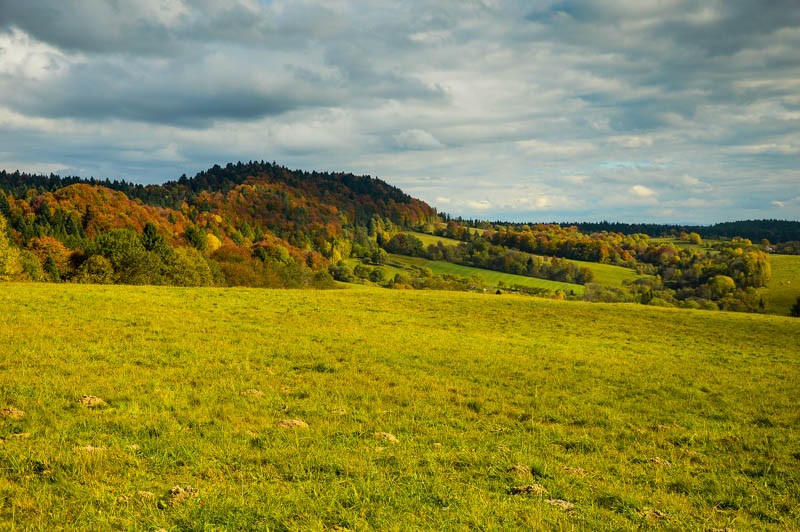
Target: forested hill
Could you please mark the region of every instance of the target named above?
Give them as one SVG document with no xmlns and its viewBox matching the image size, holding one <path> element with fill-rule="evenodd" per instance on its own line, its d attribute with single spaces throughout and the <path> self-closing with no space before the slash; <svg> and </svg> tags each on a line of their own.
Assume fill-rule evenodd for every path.
<svg viewBox="0 0 800 532">
<path fill-rule="evenodd" d="M 217 165 L 190 178 L 185 175 L 176 180 L 161 184 L 145 185 L 119 180 L 84 178 L 72 176 L 63 177 L 53 174 L 46 176 L 0 170 L 0 189 L 18 198 L 27 195 L 32 190 L 38 193 L 52 192 L 74 184 L 101 186 L 122 192 L 131 199 L 138 199 L 147 205 L 180 209 L 184 202 L 193 205 L 207 201 L 203 196 L 216 193 L 227 194 L 241 185 L 268 185 L 275 189 L 281 189 L 290 195 L 304 198 L 314 203 L 335 205 L 341 210 L 352 214 L 350 222 L 356 224 L 367 221 L 374 215 L 386 216 L 400 221 L 405 220 L 414 223 L 424 219 L 433 219 L 436 215 L 434 209 L 382 180 L 368 176 L 357 176 L 351 173 L 308 172 L 288 169 L 275 163 L 247 162 L 230 163 L 224 167 Z"/>
<path fill-rule="evenodd" d="M 654 237 L 663 236 L 675 236 L 681 233 L 697 233 L 704 239 L 715 239 L 741 237 L 756 242 L 766 239 L 773 243 L 777 243 L 800 240 L 800 221 L 791 221 L 771 219 L 749 220 L 718 223 L 706 226 L 696 225 L 650 224 L 632 224 L 613 222 L 591 222 L 559 224 L 563 226 L 576 226 L 581 232 L 588 233 L 605 231 L 630 235 L 635 234 L 647 234 Z"/>
<path fill-rule="evenodd" d="M 34 258 L 40 261 L 47 278 L 155 284 L 208 284 L 208 268 L 218 284 L 263 286 L 272 285 L 291 286 L 305 283 L 312 272 L 326 272 L 328 266 L 350 256 L 354 248 L 374 246 L 376 234 L 400 228 L 421 228 L 438 220 L 435 209 L 379 179 L 351 174 L 293 171 L 274 163 L 242 162 L 218 167 L 159 185 L 144 185 L 118 181 L 0 172 L 0 217 L 4 217 L 12 243 L 22 251 L 28 278 L 39 278 Z M 168 250 L 180 250 L 181 259 L 204 271 L 201 279 L 176 279 L 187 266 L 176 263 L 176 255 Z M 135 259 L 121 257 L 117 248 L 144 245 Z M 193 248 L 204 257 L 187 256 Z M 110 260 L 106 265 L 98 256 Z"/>
</svg>

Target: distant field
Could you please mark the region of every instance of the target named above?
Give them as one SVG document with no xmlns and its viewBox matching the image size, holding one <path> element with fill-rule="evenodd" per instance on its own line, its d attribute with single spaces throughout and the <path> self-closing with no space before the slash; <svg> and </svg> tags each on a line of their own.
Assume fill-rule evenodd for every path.
<svg viewBox="0 0 800 532">
<path fill-rule="evenodd" d="M 800 526 L 800 364 L 797 351 L 800 320 L 783 317 L 556 301 L 511 295 L 369 289 L 314 291 L 25 284 L 0 285 L 0 528 L 27 530 L 334 530 L 482 529 L 515 530 L 797 530 Z"/>
<path fill-rule="evenodd" d="M 800 255 L 782 255 L 770 254 L 769 258 L 772 272 L 768 285 L 767 306 L 767 312 L 782 315 L 788 315 L 790 309 L 800 294 Z"/>
<path fill-rule="evenodd" d="M 496 287 L 501 282 L 506 286 L 511 287 L 517 285 L 534 288 L 545 288 L 553 291 L 564 290 L 567 294 L 571 292 L 578 295 L 583 294 L 584 286 L 576 284 L 541 279 L 459 265 L 441 261 L 433 261 L 422 258 L 390 254 L 391 259 L 389 265 L 406 266 L 412 265 L 431 269 L 435 274 L 452 274 L 467 278 L 477 274 L 487 283 Z"/>
<path fill-rule="evenodd" d="M 576 260 L 568 260 L 581 267 L 587 267 L 593 271 L 595 275 L 594 283 L 616 286 L 621 286 L 624 280 L 632 280 L 640 277 L 632 269 L 606 264 L 602 264 Z M 457 240 L 414 232 L 407 234 L 412 234 L 420 239 L 426 247 L 432 244 L 434 245 L 440 241 L 447 245 L 455 245 L 461 242 Z"/>
</svg>

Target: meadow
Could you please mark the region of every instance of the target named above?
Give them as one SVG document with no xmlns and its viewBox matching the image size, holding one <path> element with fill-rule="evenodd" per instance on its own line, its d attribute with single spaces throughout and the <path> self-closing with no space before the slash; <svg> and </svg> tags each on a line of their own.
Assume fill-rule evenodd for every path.
<svg viewBox="0 0 800 532">
<path fill-rule="evenodd" d="M 558 301 L 522 296 L 368 288 L 319 291 L 27 284 L 1 284 L 0 291 L 0 526 L 4 529 L 233 529 L 558 529 L 783 530 L 800 528 L 800 363 L 797 350 L 800 320 L 785 317 Z"/>
<path fill-rule="evenodd" d="M 543 288 L 553 291 L 561 290 L 568 294 L 580 295 L 584 293 L 584 286 L 578 284 L 561 282 L 471 267 L 440 261 L 434 261 L 418 257 L 410 257 L 393 254 L 389 254 L 390 259 L 387 265 L 395 271 L 400 272 L 412 266 L 430 269 L 435 274 L 455 275 L 467 278 L 477 276 L 486 284 L 493 287 L 508 287 L 521 286 L 531 288 Z"/>
<path fill-rule="evenodd" d="M 788 315 L 791 307 L 800 295 L 800 255 L 786 255 L 770 254 L 771 275 L 767 285 L 766 312 L 782 315 Z"/>
</svg>

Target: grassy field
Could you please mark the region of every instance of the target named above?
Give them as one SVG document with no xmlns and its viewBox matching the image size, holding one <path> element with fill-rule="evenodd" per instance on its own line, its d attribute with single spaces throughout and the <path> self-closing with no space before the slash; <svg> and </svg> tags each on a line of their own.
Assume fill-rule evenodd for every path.
<svg viewBox="0 0 800 532">
<path fill-rule="evenodd" d="M 534 288 L 545 288 L 552 291 L 563 290 L 568 294 L 571 292 L 579 295 L 584 293 L 584 286 L 576 284 L 535 278 L 476 268 L 440 261 L 433 261 L 422 258 L 390 254 L 389 266 L 399 268 L 413 266 L 428 268 L 435 274 L 450 274 L 468 278 L 474 275 L 480 276 L 485 283 L 493 286 L 504 285 L 509 287 L 517 285 Z"/>
<path fill-rule="evenodd" d="M 783 530 L 800 528 L 800 364 L 797 350 L 800 320 L 782 317 L 555 301 L 510 295 L 369 289 L 326 291 L 288 291 L 25 284 L 0 285 L 0 529 L 264 530 L 327 529 L 558 529 Z"/>
<path fill-rule="evenodd" d="M 641 277 L 631 269 L 618 266 L 569 259 L 569 261 L 581 267 L 587 267 L 593 271 L 595 275 L 594 283 L 615 286 L 621 286 L 624 280 L 632 280 Z M 461 243 L 457 240 L 414 232 L 407 234 L 412 234 L 421 240 L 425 247 L 440 241 L 447 245 L 456 245 Z"/>
<path fill-rule="evenodd" d="M 800 295 L 800 255 L 782 255 L 770 254 L 769 259 L 772 272 L 767 288 L 766 307 L 767 312 L 782 315 L 788 315 L 790 309 Z"/>
</svg>

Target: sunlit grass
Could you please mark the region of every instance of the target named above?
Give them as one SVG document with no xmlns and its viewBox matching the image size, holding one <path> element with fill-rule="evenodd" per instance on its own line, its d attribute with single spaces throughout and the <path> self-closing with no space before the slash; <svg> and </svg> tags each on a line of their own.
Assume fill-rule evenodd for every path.
<svg viewBox="0 0 800 532">
<path fill-rule="evenodd" d="M 4 528 L 37 529 L 397 529 L 639 529 L 794 529 L 800 526 L 799 361 L 800 321 L 782 317 L 556 301 L 507 295 L 380 290 L 292 291 L 0 284 L 0 438 L 0 517 Z M 106 404 L 91 408 L 80 403 L 84 394 L 102 398 Z M 280 428 L 277 422 L 298 419 L 308 428 Z M 535 485 L 528 493 L 513 494 L 513 488 Z M 565 511 L 556 500 L 575 505 Z M 395 435 L 395 443 L 376 432 Z"/>
<path fill-rule="evenodd" d="M 788 315 L 791 307 L 800 295 L 800 255 L 784 255 L 770 254 L 769 259 L 771 267 L 771 276 L 767 288 L 766 307 L 767 312 L 782 315 Z"/>
</svg>

